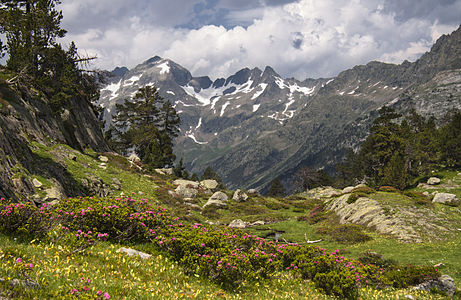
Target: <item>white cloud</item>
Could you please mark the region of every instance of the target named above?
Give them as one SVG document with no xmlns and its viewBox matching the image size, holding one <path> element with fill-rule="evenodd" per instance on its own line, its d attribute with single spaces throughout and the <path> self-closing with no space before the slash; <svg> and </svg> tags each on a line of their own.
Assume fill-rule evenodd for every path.
<svg viewBox="0 0 461 300">
<path fill-rule="evenodd" d="M 432 43 L 442 34 L 452 32 L 459 24 L 445 24 L 429 19 L 412 17 L 406 20 L 397 19 L 395 12 L 384 10 L 380 0 L 302 0 L 282 6 L 262 6 L 258 11 L 251 7 L 241 19 L 256 16 L 250 26 L 227 28 L 220 26 L 210 25 L 192 30 L 143 22 L 144 19 L 133 15 L 121 22 L 105 29 L 90 28 L 79 34 L 68 34 L 67 41 L 75 40 L 79 48 L 99 56 L 98 65 L 102 68 L 110 69 L 116 66 L 124 65 L 131 67 L 154 55 L 158 55 L 169 58 L 189 69 L 195 75 L 210 75 L 214 78 L 227 76 L 244 67 L 262 67 L 270 65 L 283 76 L 294 76 L 301 79 L 308 77 L 324 77 L 333 76 L 344 69 L 376 59 L 397 63 L 406 59 L 413 60 L 429 49 Z M 238 19 L 237 14 L 230 13 L 228 17 Z"/>
</svg>

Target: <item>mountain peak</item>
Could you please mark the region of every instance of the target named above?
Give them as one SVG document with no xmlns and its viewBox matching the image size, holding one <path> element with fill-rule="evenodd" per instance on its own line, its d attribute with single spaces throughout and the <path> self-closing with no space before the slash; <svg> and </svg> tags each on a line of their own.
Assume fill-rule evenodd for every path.
<svg viewBox="0 0 461 300">
<path fill-rule="evenodd" d="M 145 61 L 144 64 L 151 64 L 156 63 L 161 60 L 162 60 L 162 57 L 156 55 L 156 56 L 153 57 Z"/>
</svg>

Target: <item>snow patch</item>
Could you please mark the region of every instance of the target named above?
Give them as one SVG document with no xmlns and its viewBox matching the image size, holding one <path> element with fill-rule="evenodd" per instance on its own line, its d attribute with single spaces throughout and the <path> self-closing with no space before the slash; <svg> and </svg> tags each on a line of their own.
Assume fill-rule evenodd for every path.
<svg viewBox="0 0 461 300">
<path fill-rule="evenodd" d="M 261 87 L 261 91 L 256 92 L 252 97 L 251 100 L 253 100 L 259 97 L 265 90 L 268 85 L 269 84 L 263 83 L 259 84 L 259 87 Z"/>
<path fill-rule="evenodd" d="M 173 95 L 174 95 L 176 94 L 172 91 L 167 91 L 166 93 Z"/>
<path fill-rule="evenodd" d="M 111 95 L 110 100 L 111 100 L 118 96 L 118 93 L 117 93 L 121 86 L 122 80 L 121 80 L 117 83 L 113 83 L 109 85 L 102 89 L 101 90 L 101 91 L 105 91 L 106 90 L 111 92 Z"/>
<path fill-rule="evenodd" d="M 168 61 L 167 61 L 163 63 L 157 66 L 157 67 L 161 69 L 160 71 L 160 75 L 161 74 L 169 73 L 170 71 L 170 67 Z"/>
<path fill-rule="evenodd" d="M 195 129 L 197 130 L 201 125 L 202 123 L 202 117 L 200 117 L 198 124 Z"/>
<path fill-rule="evenodd" d="M 257 111 L 259 108 L 261 104 L 257 104 L 253 105 L 253 113 Z"/>
<path fill-rule="evenodd" d="M 220 116 L 221 117 L 222 117 L 225 111 L 225 110 L 230 103 L 228 100 L 222 107 L 221 109 Z"/>
<path fill-rule="evenodd" d="M 327 85 L 333 81 L 334 81 L 334 78 L 329 80 L 324 84 Z"/>
<path fill-rule="evenodd" d="M 141 78 L 142 74 L 140 75 L 135 75 L 130 78 L 129 79 L 124 81 L 123 85 L 127 86 L 132 85 L 136 82 Z"/>
<path fill-rule="evenodd" d="M 194 141 L 194 142 L 201 145 L 209 143 L 207 142 L 201 142 L 197 141 L 197 140 L 193 134 L 189 134 L 189 135 L 186 136 L 190 138 Z"/>
<path fill-rule="evenodd" d="M 344 92 L 340 92 L 339 95 L 343 96 L 345 92 L 343 91 Z"/>
</svg>

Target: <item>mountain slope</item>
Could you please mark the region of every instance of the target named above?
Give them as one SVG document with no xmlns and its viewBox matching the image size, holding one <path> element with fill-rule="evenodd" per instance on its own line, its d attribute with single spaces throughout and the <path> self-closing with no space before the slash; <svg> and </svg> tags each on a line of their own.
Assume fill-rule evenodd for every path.
<svg viewBox="0 0 461 300">
<path fill-rule="evenodd" d="M 419 113 L 433 114 L 438 118 L 454 108 L 461 108 L 459 98 L 459 79 L 456 69 L 461 68 L 461 28 L 448 36 L 442 36 L 429 52 L 413 63 L 406 61 L 399 65 L 373 62 L 344 71 L 334 78 L 297 80 L 281 78 L 272 68 L 266 67 L 264 71 L 246 68 L 227 78 L 220 78 L 213 81 L 208 77 L 193 77 L 188 70 L 169 60 L 156 56 L 128 71 L 115 70 L 118 75 L 110 85 L 103 87 L 100 103 L 106 110 L 105 118 L 110 121 L 115 105 L 132 96 L 138 88 L 151 83 L 159 88 L 161 95 L 173 102 L 181 117 L 181 135 L 177 138 L 175 151 L 178 157 L 183 157 L 189 171 L 198 173 L 208 166 L 212 166 L 221 176 L 226 184 L 233 188 L 239 187 L 263 189 L 274 177 L 281 176 L 288 184 L 294 172 L 303 164 L 329 168 L 339 161 L 347 147 L 356 148 L 364 138 L 377 110 L 384 105 L 393 105 L 403 113 L 414 107 Z M 438 93 L 431 91 L 436 86 L 445 91 Z M 445 83 L 448 79 L 450 88 Z"/>
</svg>

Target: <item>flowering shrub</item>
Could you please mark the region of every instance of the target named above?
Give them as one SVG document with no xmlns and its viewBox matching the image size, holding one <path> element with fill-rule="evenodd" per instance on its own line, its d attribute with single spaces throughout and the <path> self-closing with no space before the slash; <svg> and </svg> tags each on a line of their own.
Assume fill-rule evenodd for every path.
<svg viewBox="0 0 461 300">
<path fill-rule="evenodd" d="M 379 186 L 379 191 L 386 192 L 394 193 L 398 193 L 400 192 L 397 188 L 390 186 L 381 186 L 380 188 Z"/>
<path fill-rule="evenodd" d="M 88 198 L 63 199 L 57 206 L 36 208 L 28 204 L 11 204 L 2 200 L 0 217 L 2 233 L 13 234 L 27 227 L 29 233 L 41 233 L 41 229 L 48 228 L 54 224 L 53 239 L 63 241 L 77 251 L 90 247 L 100 239 L 121 242 L 127 240 L 144 242 L 149 240 L 162 251 L 167 253 L 175 260 L 183 264 L 188 273 L 206 276 L 219 283 L 224 287 L 232 289 L 245 282 L 251 282 L 270 277 L 277 271 L 288 271 L 313 281 L 316 287 L 328 294 L 351 298 L 355 297 L 358 288 L 367 285 L 378 287 L 390 285 L 404 287 L 438 276 L 439 272 L 432 267 L 403 267 L 392 266 L 386 270 L 371 264 L 365 265 L 356 260 L 347 259 L 335 252 L 329 253 L 324 249 L 308 245 L 286 244 L 266 240 L 226 226 L 216 226 L 197 224 L 184 225 L 176 218 L 172 216 L 162 207 L 151 207 L 146 200 L 135 201 L 129 198 Z M 73 287 L 69 294 L 74 297 L 93 299 L 104 299 L 104 293 L 87 293 L 88 284 Z M 343 236 L 349 232 L 342 227 L 337 229 L 339 235 Z"/>
<path fill-rule="evenodd" d="M 52 220 L 51 213 L 46 210 L 46 204 L 40 210 L 29 202 L 27 203 L 13 203 L 9 200 L 2 198 L 0 200 L 0 232 L 7 234 L 23 234 L 33 236 L 41 236 L 47 233 L 52 226 Z"/>
</svg>

